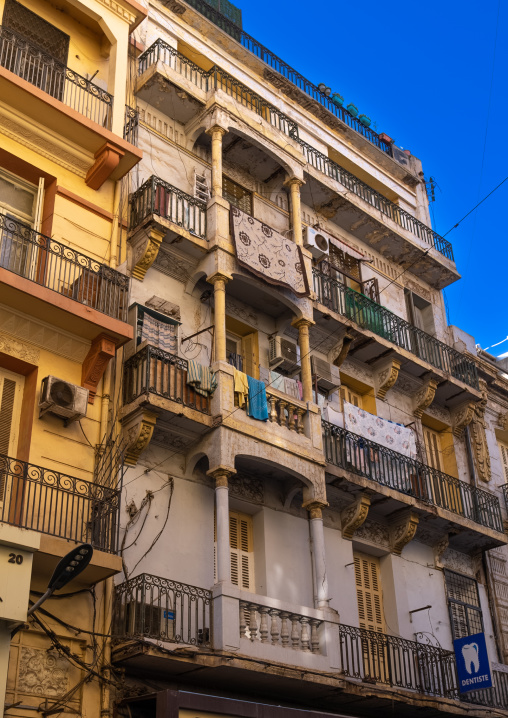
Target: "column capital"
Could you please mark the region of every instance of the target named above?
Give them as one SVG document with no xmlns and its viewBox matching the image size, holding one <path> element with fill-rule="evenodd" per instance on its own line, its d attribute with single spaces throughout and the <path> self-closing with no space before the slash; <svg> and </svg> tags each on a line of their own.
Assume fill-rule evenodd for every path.
<svg viewBox="0 0 508 718">
<path fill-rule="evenodd" d="M 219 281 L 226 283 L 233 279 L 232 275 L 228 274 L 218 271 L 206 278 L 206 282 L 214 284 Z"/>
<path fill-rule="evenodd" d="M 299 330 L 304 327 L 309 327 L 315 324 L 314 320 L 303 318 L 299 318 L 292 321 L 291 325 Z"/>
<path fill-rule="evenodd" d="M 207 476 L 209 476 L 214 479 L 215 483 L 215 488 L 223 487 L 228 488 L 229 478 L 237 472 L 233 469 L 224 467 L 218 467 L 207 472 Z"/>
<path fill-rule="evenodd" d="M 305 184 L 304 180 L 295 176 L 289 176 L 283 183 L 283 185 L 291 188 L 295 186 L 299 188 Z"/>
<path fill-rule="evenodd" d="M 204 132 L 212 136 L 215 135 L 220 134 L 220 136 L 226 135 L 228 131 L 229 130 L 217 124 L 211 127 Z"/>
<path fill-rule="evenodd" d="M 322 519 L 322 510 L 328 506 L 328 503 L 323 501 L 312 501 L 301 506 L 308 511 L 310 519 Z"/>
</svg>

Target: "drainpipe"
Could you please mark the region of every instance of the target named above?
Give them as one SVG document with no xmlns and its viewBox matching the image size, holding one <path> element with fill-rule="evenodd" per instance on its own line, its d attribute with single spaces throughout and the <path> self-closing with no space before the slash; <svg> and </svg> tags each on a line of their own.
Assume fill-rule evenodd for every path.
<svg viewBox="0 0 508 718">
<path fill-rule="evenodd" d="M 482 548 L 482 563 L 486 579 L 486 589 L 489 607 L 493 625 L 495 643 L 499 662 L 503 664 L 503 646 L 499 629 L 498 612 L 498 607 L 495 598 L 496 595 L 493 586 L 492 576 L 490 568 L 490 561 L 486 550 Z M 477 488 L 477 479 L 476 472 L 472 450 L 469 425 L 465 430 L 465 435 L 466 445 L 470 475 L 472 478 L 474 487 Z"/>
<path fill-rule="evenodd" d="M 102 674 L 105 680 L 110 680 L 111 648 L 111 638 L 110 636 L 112 628 L 113 609 L 112 605 L 113 585 L 113 577 L 109 577 L 104 582 L 104 601 L 103 624 L 103 633 L 109 637 L 105 639 L 102 664 Z M 101 718 L 110 718 L 111 714 L 110 709 L 110 685 L 104 681 L 101 684 Z"/>
</svg>

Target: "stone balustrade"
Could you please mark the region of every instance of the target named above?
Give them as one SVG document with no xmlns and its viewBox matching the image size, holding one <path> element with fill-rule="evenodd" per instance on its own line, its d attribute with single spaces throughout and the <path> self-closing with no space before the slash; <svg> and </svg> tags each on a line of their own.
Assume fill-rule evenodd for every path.
<svg viewBox="0 0 508 718">
<path fill-rule="evenodd" d="M 304 434 L 304 417 L 307 411 L 305 404 L 289 396 L 267 387 L 266 391 L 269 408 L 269 421 L 276 423 L 300 434 Z"/>
<path fill-rule="evenodd" d="M 299 650 L 316 654 L 321 652 L 318 629 L 323 622 L 319 619 L 289 612 L 263 605 L 244 601 L 240 601 L 240 637 L 263 643 L 281 646 L 288 649 Z"/>
</svg>

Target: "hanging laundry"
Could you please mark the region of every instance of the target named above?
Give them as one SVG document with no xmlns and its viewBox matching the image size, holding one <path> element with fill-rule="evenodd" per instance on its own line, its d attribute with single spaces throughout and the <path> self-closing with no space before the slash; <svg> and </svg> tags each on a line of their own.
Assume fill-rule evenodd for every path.
<svg viewBox="0 0 508 718">
<path fill-rule="evenodd" d="M 277 372 L 271 371 L 270 374 L 271 381 L 270 382 L 271 388 L 275 389 L 285 394 L 285 377 Z"/>
<path fill-rule="evenodd" d="M 217 379 L 214 372 L 213 373 L 209 367 L 206 367 L 192 360 L 188 360 L 187 380 L 187 384 L 193 387 L 198 394 L 207 397 L 213 394 L 217 386 Z"/>
<path fill-rule="evenodd" d="M 147 341 L 154 346 L 169 352 L 177 352 L 177 325 L 159 321 L 146 312 L 144 312 L 143 321 L 141 332 L 141 341 Z"/>
<path fill-rule="evenodd" d="M 286 394 L 295 399 L 299 400 L 300 396 L 299 391 L 298 384 L 296 380 L 285 377 L 284 386 L 286 386 L 284 390 Z"/>
<path fill-rule="evenodd" d="M 263 382 L 248 376 L 248 415 L 255 419 L 266 421 L 268 418 L 268 407 L 265 386 Z"/>
<path fill-rule="evenodd" d="M 344 406 L 345 428 L 350 431 L 367 439 L 413 459 L 417 458 L 415 434 L 410 427 L 404 427 L 370 413 L 345 401 Z"/>
<path fill-rule="evenodd" d="M 270 384 L 270 370 L 261 366 L 259 366 L 259 377 L 262 382 L 266 385 Z"/>
<path fill-rule="evenodd" d="M 244 406 L 247 400 L 249 389 L 248 379 L 247 375 L 243 372 L 236 369 L 234 371 L 234 391 L 238 398 L 240 408 Z"/>
</svg>

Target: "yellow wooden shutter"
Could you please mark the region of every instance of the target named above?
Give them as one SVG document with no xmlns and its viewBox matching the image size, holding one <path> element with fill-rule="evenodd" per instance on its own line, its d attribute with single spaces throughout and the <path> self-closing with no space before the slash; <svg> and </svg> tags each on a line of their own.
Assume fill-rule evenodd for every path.
<svg viewBox="0 0 508 718">
<path fill-rule="evenodd" d="M 231 511 L 229 516 L 230 536 L 231 564 L 231 580 L 233 584 L 238 586 L 242 589 L 249 591 L 255 591 L 254 578 L 254 561 L 252 531 L 252 520 L 251 516 L 237 512 Z"/>
<path fill-rule="evenodd" d="M 259 379 L 259 356 L 258 333 L 254 331 L 253 333 L 243 336 L 242 339 L 243 371 L 252 378 Z"/>
<path fill-rule="evenodd" d="M 362 396 L 348 387 L 348 385 L 341 385 L 339 394 L 340 396 L 341 409 L 343 410 L 344 401 L 345 401 L 359 408 L 362 408 Z"/>
<path fill-rule="evenodd" d="M 503 469 L 505 482 L 508 482 L 508 445 L 502 442 L 498 442 L 501 457 L 501 461 Z"/>
<path fill-rule="evenodd" d="M 439 433 L 426 426 L 423 426 L 423 431 L 427 457 L 427 461 L 428 465 L 437 470 L 442 471 L 441 446 L 440 437 Z"/>
<path fill-rule="evenodd" d="M 24 379 L 23 377 L 4 370 L 0 370 L 0 454 L 16 458 L 20 414 Z M 6 474 L 0 470 L 0 501 L 3 500 L 5 490 Z"/>
<path fill-rule="evenodd" d="M 355 577 L 360 628 L 382 632 L 385 630 L 383 611 L 382 597 L 379 568 L 379 562 L 377 558 L 372 556 L 356 553 L 355 552 L 354 557 Z"/>
</svg>

